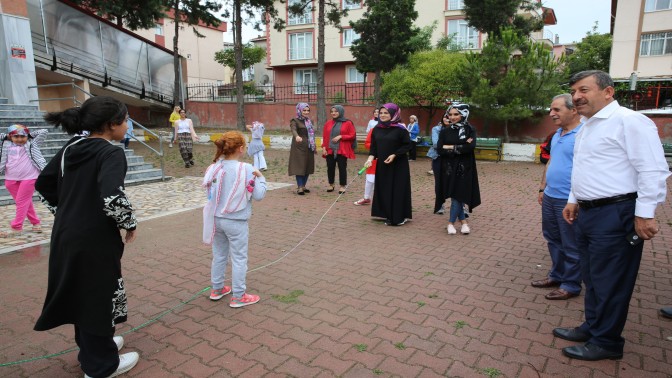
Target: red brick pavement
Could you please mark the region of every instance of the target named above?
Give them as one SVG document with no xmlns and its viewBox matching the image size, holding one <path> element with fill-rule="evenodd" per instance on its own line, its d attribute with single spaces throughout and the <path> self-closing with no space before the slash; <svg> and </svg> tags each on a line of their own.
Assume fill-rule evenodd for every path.
<svg viewBox="0 0 672 378">
<path fill-rule="evenodd" d="M 530 280 L 545 276 L 550 261 L 540 230 L 540 208 L 536 201 L 541 166 L 529 163 L 479 162 L 483 203 L 471 217 L 472 235 L 446 235 L 446 216 L 432 215 L 433 193 L 428 161 L 412 162 L 414 220 L 403 227 L 387 227 L 369 217 L 370 208 L 351 205 L 362 195 L 363 177 L 357 178 L 338 204 L 324 217 L 320 227 L 300 246 L 276 264 L 249 273 L 248 291 L 262 295 L 260 304 L 241 309 L 230 309 L 225 300 L 211 303 L 205 293 L 182 305 L 209 284 L 210 249 L 200 243 L 200 210 L 142 222 L 137 242 L 127 249 L 123 264 L 130 305 L 129 321 L 117 329 L 121 334 L 150 321 L 149 325 L 125 335 L 127 351 L 138 350 L 142 359 L 128 377 L 333 377 L 431 377 L 438 376 L 463 377 L 486 376 L 515 377 L 671 377 L 672 369 L 672 322 L 657 317 L 658 308 L 672 303 L 670 251 L 672 247 L 672 210 L 668 204 L 658 211 L 662 232 L 654 241 L 647 243 L 625 333 L 625 358 L 620 361 L 583 362 L 565 359 L 559 349 L 572 344 L 551 336 L 553 327 L 578 325 L 582 318 L 582 298 L 553 302 L 543 299 L 547 291 L 529 287 Z M 35 247 L 0 258 L 0 364 L 61 352 L 74 347 L 72 327 L 61 327 L 49 332 L 31 331 L 45 295 L 48 249 Z M 255 204 L 251 225 L 250 270 L 270 263 L 286 254 L 311 231 L 338 195 L 324 192 L 325 177 L 312 177 L 309 183 L 312 192 L 300 198 L 289 188 L 268 192 L 266 200 Z M 75 351 L 55 357 L 0 368 L 0 377 L 81 377 Z M 294 304 L 272 298 L 303 290 Z M 350 163 L 350 173 L 354 173 L 363 159 L 360 155 L 356 164 Z M 155 321 L 151 320 L 174 307 L 178 307 Z"/>
</svg>

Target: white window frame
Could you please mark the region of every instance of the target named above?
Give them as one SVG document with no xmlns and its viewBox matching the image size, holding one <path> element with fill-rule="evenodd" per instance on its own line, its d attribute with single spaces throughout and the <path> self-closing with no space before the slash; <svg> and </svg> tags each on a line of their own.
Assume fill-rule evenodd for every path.
<svg viewBox="0 0 672 378">
<path fill-rule="evenodd" d="M 356 9 L 361 9 L 362 7 L 361 0 L 342 0 L 342 9 L 349 9 L 347 10 Z"/>
<path fill-rule="evenodd" d="M 657 56 L 672 55 L 672 32 L 661 32 L 659 33 L 647 33 L 641 35 L 640 52 L 640 56 Z M 655 49 L 655 52 L 651 51 Z"/>
<path fill-rule="evenodd" d="M 672 0 L 646 0 L 645 7 L 645 12 L 651 12 L 658 11 L 671 10 L 672 8 Z"/>
<path fill-rule="evenodd" d="M 356 66 L 352 65 L 354 66 L 346 66 L 346 83 L 363 83 L 365 78 L 364 73 L 360 72 L 356 69 Z M 354 74 L 354 79 L 353 77 Z"/>
<path fill-rule="evenodd" d="M 465 19 L 456 19 L 454 20 L 448 20 L 447 29 L 447 35 L 454 36 L 454 42 L 462 48 L 465 49 L 479 49 L 479 33 L 477 29 L 470 27 Z M 456 26 L 451 32 L 451 23 Z M 466 31 L 466 35 L 464 35 L 463 31 Z"/>
<path fill-rule="evenodd" d="M 313 22 L 312 6 L 313 5 L 311 0 L 304 10 L 304 13 L 301 15 L 294 15 L 289 12 L 289 7 L 302 0 L 287 0 L 288 14 L 288 20 L 287 24 L 291 26 L 292 25 L 297 25 L 312 24 Z"/>
<path fill-rule="evenodd" d="M 447 10 L 460 10 L 464 9 L 464 1 L 462 0 L 447 0 Z"/>
<path fill-rule="evenodd" d="M 352 46 L 353 42 L 354 42 L 359 39 L 360 39 L 360 35 L 353 30 L 355 29 L 349 28 L 343 30 L 342 36 L 343 40 L 343 46 L 346 47 Z"/>
<path fill-rule="evenodd" d="M 288 60 L 300 60 L 313 59 L 313 32 L 311 31 L 304 32 L 288 33 Z"/>
<path fill-rule="evenodd" d="M 155 24 L 155 25 L 154 29 L 155 35 L 159 35 L 163 36 L 164 34 L 164 32 L 163 25 L 159 24 Z"/>
<path fill-rule="evenodd" d="M 317 68 L 309 68 L 305 69 L 294 69 L 294 94 L 313 94 L 317 93 Z"/>
</svg>

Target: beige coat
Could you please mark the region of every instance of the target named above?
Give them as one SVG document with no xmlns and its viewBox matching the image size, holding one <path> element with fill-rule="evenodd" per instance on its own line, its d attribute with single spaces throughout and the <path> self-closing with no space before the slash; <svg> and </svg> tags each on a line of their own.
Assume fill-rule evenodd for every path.
<svg viewBox="0 0 672 378">
<path fill-rule="evenodd" d="M 311 151 L 309 147 L 308 136 L 308 131 L 305 125 L 304 121 L 295 118 L 290 121 L 290 127 L 293 135 L 291 144 L 288 171 L 288 175 L 292 176 L 297 175 L 302 176 L 312 174 L 314 173 L 314 161 L 315 151 Z M 300 136 L 303 140 L 300 142 L 296 142 L 296 136 Z"/>
</svg>

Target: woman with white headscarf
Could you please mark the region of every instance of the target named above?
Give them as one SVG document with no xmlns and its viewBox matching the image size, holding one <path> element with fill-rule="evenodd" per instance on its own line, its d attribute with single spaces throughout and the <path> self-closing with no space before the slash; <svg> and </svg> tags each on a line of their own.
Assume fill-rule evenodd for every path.
<svg viewBox="0 0 672 378">
<path fill-rule="evenodd" d="M 468 123 L 469 104 L 453 103 L 446 112 L 450 122 L 450 126 L 444 128 L 440 131 L 436 149 L 440 157 L 439 186 L 439 192 L 443 194 L 443 199 L 451 198 L 451 204 L 449 220 L 447 227 L 448 234 L 453 235 L 457 233 L 454 223 L 458 218 L 461 222 L 461 234 L 470 234 L 470 229 L 467 223 L 464 206 L 470 212 L 481 203 L 474 150 L 476 143 L 476 129 Z"/>
</svg>

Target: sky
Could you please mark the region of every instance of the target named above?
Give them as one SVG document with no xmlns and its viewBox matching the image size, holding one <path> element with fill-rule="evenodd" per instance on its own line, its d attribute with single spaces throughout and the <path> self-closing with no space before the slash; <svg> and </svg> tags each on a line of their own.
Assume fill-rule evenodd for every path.
<svg viewBox="0 0 672 378">
<path fill-rule="evenodd" d="M 611 0 L 542 0 L 543 5 L 549 8 L 553 8 L 558 21 L 557 25 L 550 25 L 545 28 L 551 32 L 559 35 L 560 43 L 564 44 L 575 42 L 580 42 L 587 32 L 592 30 L 593 25 L 598 21 L 598 33 L 608 33 L 610 26 L 610 8 Z M 252 39 L 264 33 L 256 31 L 251 26 L 243 25 L 243 41 L 248 41 Z M 233 42 L 233 35 L 232 31 L 233 25 L 228 23 L 228 30 L 224 35 L 224 42 Z"/>
<path fill-rule="evenodd" d="M 580 42 L 587 32 L 592 30 L 595 21 L 598 21 L 598 33 L 609 33 L 610 27 L 610 22 L 611 0 L 542 0 L 545 7 L 552 8 L 554 11 L 558 22 L 557 25 L 550 25 L 546 27 L 551 33 L 559 35 L 560 43 L 564 44 L 575 42 Z"/>
</svg>

